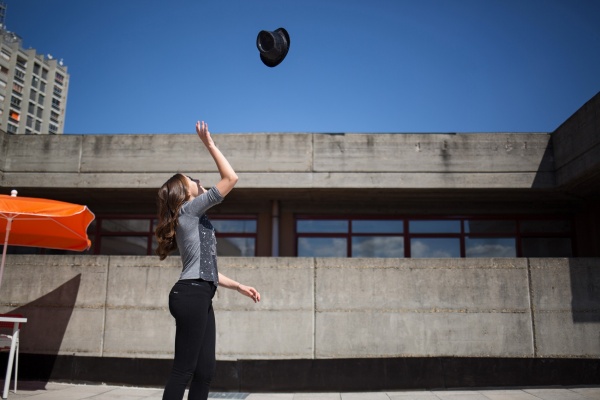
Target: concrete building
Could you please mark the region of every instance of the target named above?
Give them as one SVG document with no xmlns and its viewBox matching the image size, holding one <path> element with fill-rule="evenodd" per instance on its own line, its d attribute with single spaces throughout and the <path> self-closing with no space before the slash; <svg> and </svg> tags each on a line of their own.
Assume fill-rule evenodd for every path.
<svg viewBox="0 0 600 400">
<path fill-rule="evenodd" d="M 296 134 L 222 134 L 214 138 L 241 178 L 226 200 L 210 212 L 218 233 L 221 271 L 258 288 L 264 297 L 257 306 L 227 291 L 219 291 L 215 299 L 219 367 L 215 387 L 227 390 L 373 390 L 409 387 L 448 387 L 482 385 L 600 384 L 600 97 L 598 93 L 553 132 L 529 133 L 417 134 L 300 133 Z M 5 194 L 16 188 L 21 196 L 46 197 L 88 205 L 98 218 L 89 232 L 95 246 L 85 255 L 11 249 L 0 293 L 0 312 L 21 312 L 30 318 L 22 336 L 23 374 L 61 379 L 162 385 L 172 358 L 174 325 L 167 306 L 167 294 L 182 267 L 177 256 L 161 262 L 152 255 L 156 189 L 176 171 L 198 177 L 207 187 L 219 180 L 213 162 L 194 134 L 33 136 L 0 134 L 0 182 Z"/>
<path fill-rule="evenodd" d="M 66 108 L 69 80 L 69 75 L 62 61 L 54 59 L 49 55 L 37 54 L 35 49 L 22 49 L 22 39 L 14 33 L 6 30 L 2 17 L 0 25 L 0 129 L 13 134 L 62 134 L 64 130 Z M 4 15 L 5 5 L 0 2 L 0 17 Z"/>
</svg>

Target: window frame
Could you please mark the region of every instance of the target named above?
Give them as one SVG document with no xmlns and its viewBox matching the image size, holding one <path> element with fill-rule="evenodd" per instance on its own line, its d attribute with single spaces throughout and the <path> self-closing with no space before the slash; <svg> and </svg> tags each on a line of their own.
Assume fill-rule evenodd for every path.
<svg viewBox="0 0 600 400">
<path fill-rule="evenodd" d="M 97 255 L 101 255 L 102 237 L 147 237 L 147 242 L 146 255 L 154 255 L 153 243 L 155 226 L 157 219 L 156 214 L 104 214 L 100 215 L 96 215 L 94 230 L 89 234 L 93 236 L 91 254 Z M 209 214 L 209 220 L 255 220 L 257 228 L 254 233 L 241 233 L 229 232 L 225 233 L 215 232 L 217 239 L 230 237 L 233 238 L 254 238 L 255 242 L 254 251 L 254 256 L 256 256 L 258 245 L 258 215 L 248 214 L 222 215 L 224 214 Z M 129 231 L 107 232 L 102 232 L 102 222 L 105 220 L 148 220 L 149 231 Z"/>
<path fill-rule="evenodd" d="M 294 253 L 297 258 L 299 238 L 305 237 L 326 238 L 346 238 L 346 257 L 352 258 L 352 237 L 357 236 L 403 236 L 404 242 L 404 258 L 412 258 L 411 239 L 418 238 L 454 238 L 459 239 L 459 258 L 466 258 L 466 238 L 478 239 L 491 238 L 514 238 L 516 258 L 523 257 L 523 251 L 522 238 L 568 238 L 571 242 L 571 257 L 577 257 L 575 218 L 571 215 L 538 215 L 534 216 L 520 215 L 428 215 L 342 215 L 312 214 L 294 214 Z M 403 221 L 403 233 L 352 233 L 352 220 L 394 220 Z M 345 233 L 340 232 L 336 233 L 298 232 L 297 225 L 298 220 L 347 220 L 349 228 Z M 457 220 L 460 224 L 460 232 L 436 233 L 412 233 L 409 228 L 410 221 L 437 221 Z M 513 232 L 505 231 L 478 233 L 466 232 L 465 226 L 467 221 L 514 221 L 514 228 Z M 522 221 L 553 221 L 569 221 L 570 230 L 562 232 L 532 232 L 522 233 L 521 226 Z"/>
</svg>

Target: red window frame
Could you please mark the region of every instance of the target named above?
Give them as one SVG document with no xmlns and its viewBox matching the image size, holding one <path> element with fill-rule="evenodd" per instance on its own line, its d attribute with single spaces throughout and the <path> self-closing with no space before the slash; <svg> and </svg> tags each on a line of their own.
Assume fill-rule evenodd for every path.
<svg viewBox="0 0 600 400">
<path fill-rule="evenodd" d="M 536 216 L 516 215 L 427 215 L 406 216 L 390 215 L 331 215 L 297 214 L 294 219 L 295 251 L 294 255 L 298 257 L 298 239 L 302 237 L 346 238 L 346 257 L 352 258 L 352 236 L 403 236 L 404 242 L 404 258 L 411 258 L 411 238 L 458 238 L 460 245 L 460 258 L 466 258 L 465 238 L 498 238 L 511 237 L 515 238 L 516 257 L 523 257 L 522 244 L 522 239 L 527 237 L 544 238 L 567 238 L 571 240 L 571 251 L 572 257 L 576 257 L 575 219 L 571 216 L 543 215 Z M 352 233 L 352 220 L 403 220 L 403 233 Z M 299 233 L 297 229 L 298 220 L 349 220 L 347 233 Z M 409 228 L 409 221 L 460 221 L 460 232 L 452 233 L 410 233 Z M 494 221 L 515 221 L 513 232 L 465 233 L 465 222 L 469 220 Z M 570 232 L 521 232 L 521 222 L 526 221 L 553 221 L 551 220 L 561 221 L 568 220 L 570 224 Z"/>
</svg>

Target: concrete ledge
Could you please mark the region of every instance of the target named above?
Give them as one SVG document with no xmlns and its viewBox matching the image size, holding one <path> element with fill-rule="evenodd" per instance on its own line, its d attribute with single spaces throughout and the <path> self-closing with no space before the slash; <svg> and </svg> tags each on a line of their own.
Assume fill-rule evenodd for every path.
<svg viewBox="0 0 600 400">
<path fill-rule="evenodd" d="M 272 134 L 228 134 L 214 136 L 240 177 L 239 188 L 319 189 L 352 188 L 455 188 L 459 189 L 512 188 L 554 188 L 554 164 L 549 146 L 550 135 L 542 133 L 446 134 Z M 68 188 L 157 188 L 175 172 L 199 174 L 208 187 L 219 180 L 212 159 L 193 134 L 155 135 L 2 135 L 3 147 L 9 156 L 0 167 L 3 174 L 0 183 L 3 187 Z"/>
<path fill-rule="evenodd" d="M 554 185 L 554 174 L 550 172 L 522 172 L 518 173 L 504 172 L 414 172 L 410 173 L 378 172 L 367 173 L 331 172 L 282 173 L 278 172 L 264 173 L 247 173 L 239 172 L 240 181 L 236 188 L 263 189 L 373 189 L 481 189 L 551 189 Z M 70 188 L 119 189 L 141 188 L 157 190 L 176 170 L 166 173 L 133 173 L 129 171 L 121 173 L 42 173 L 6 172 L 3 177 L 2 186 L 8 188 L 23 188 L 25 182 L 29 187 L 44 188 L 66 187 Z M 202 180 L 208 187 L 219 181 L 218 175 L 211 171 L 210 173 L 202 173 Z M 183 172 L 192 173 L 188 170 L 179 169 Z"/>
</svg>

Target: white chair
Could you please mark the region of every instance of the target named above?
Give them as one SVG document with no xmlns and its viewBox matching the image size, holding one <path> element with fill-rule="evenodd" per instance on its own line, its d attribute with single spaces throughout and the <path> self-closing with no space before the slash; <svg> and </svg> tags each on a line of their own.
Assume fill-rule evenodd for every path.
<svg viewBox="0 0 600 400">
<path fill-rule="evenodd" d="M 9 351 L 9 354 L 4 387 L 2 394 L 2 399 L 7 399 L 14 360 L 15 371 L 14 380 L 14 393 L 17 393 L 18 362 L 19 358 L 19 344 L 20 324 L 28 322 L 26 318 L 19 314 L 0 314 L 0 329 L 4 332 L 0 332 L 0 351 Z"/>
</svg>

